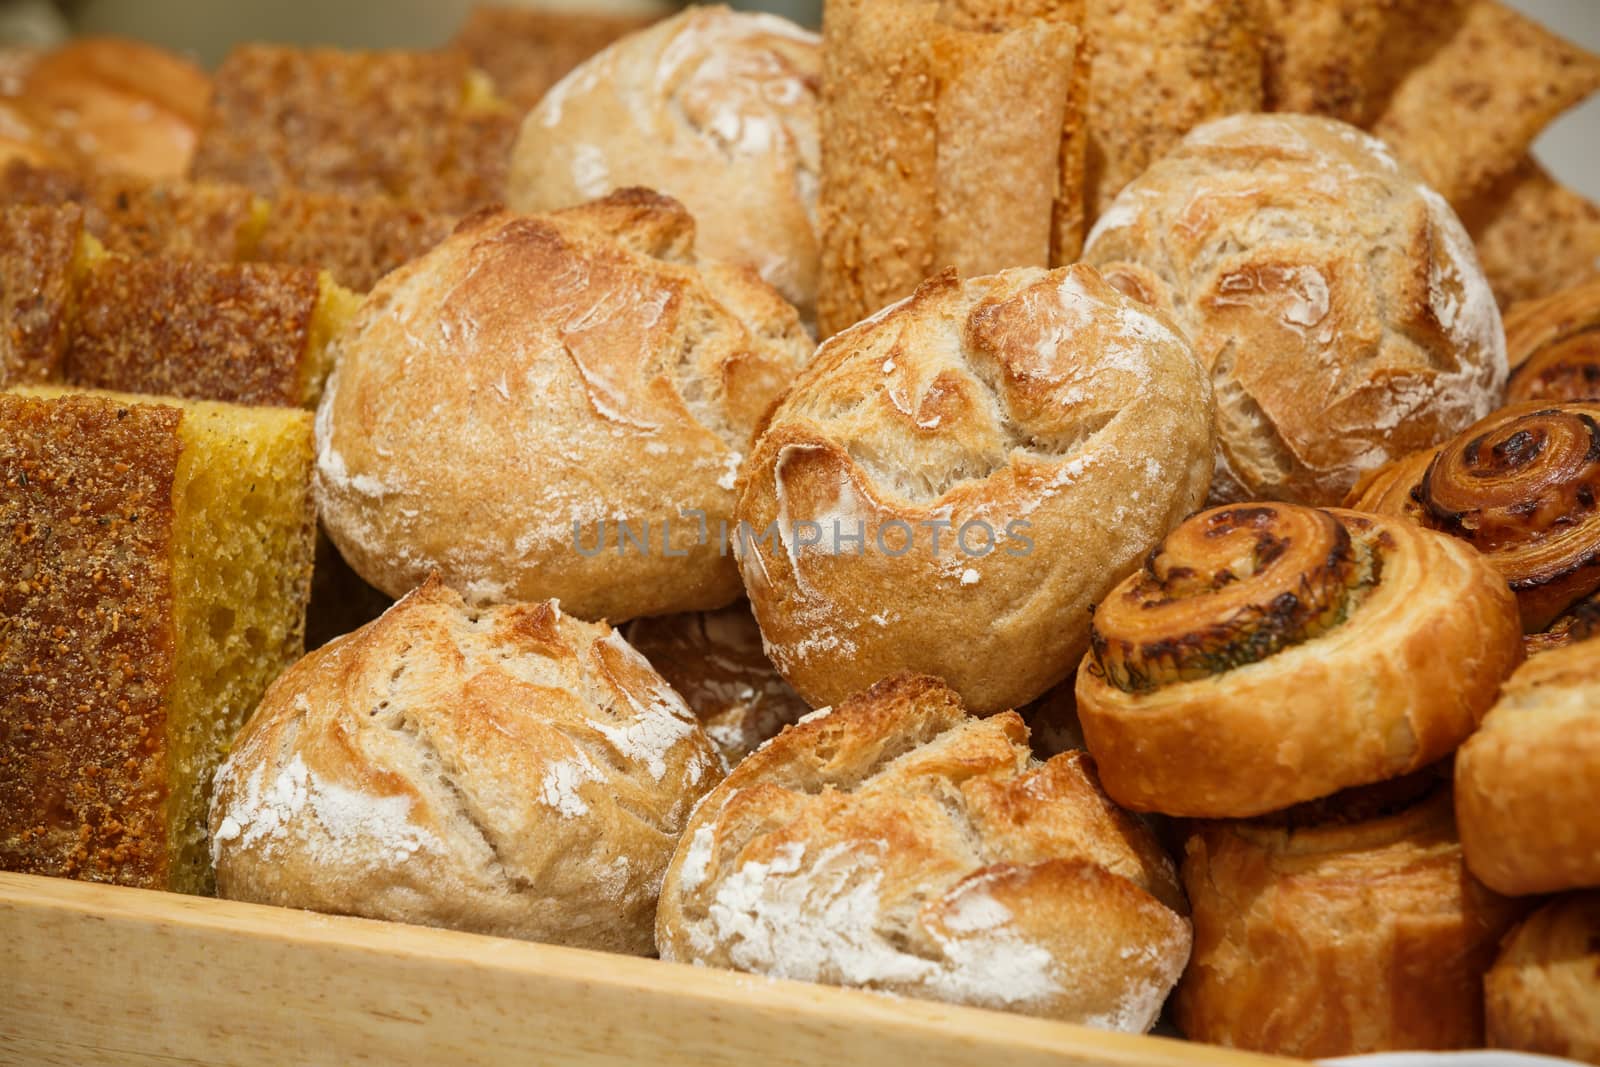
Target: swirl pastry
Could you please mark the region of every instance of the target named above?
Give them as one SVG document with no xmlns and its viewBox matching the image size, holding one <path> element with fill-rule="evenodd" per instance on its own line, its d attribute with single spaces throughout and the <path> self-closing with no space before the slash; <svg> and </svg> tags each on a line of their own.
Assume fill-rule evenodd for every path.
<svg viewBox="0 0 1600 1067">
<path fill-rule="evenodd" d="M 1600 593 L 1596 593 L 1575 604 L 1555 620 L 1543 631 L 1525 636 L 1524 643 L 1528 656 L 1568 646 L 1577 641 L 1583 641 L 1600 633 Z"/>
<path fill-rule="evenodd" d="M 1505 316 L 1508 357 L 1511 371 L 1506 394 L 1507 402 L 1554 402 L 1600 398 L 1600 278 L 1544 298 L 1514 305 Z"/>
<path fill-rule="evenodd" d="M 1600 892 L 1561 897 L 1532 915 L 1507 936 L 1500 956 L 1485 978 L 1487 1040 L 1490 1046 L 1558 1056 L 1600 1065 Z"/>
<path fill-rule="evenodd" d="M 1492 961 L 1499 936 L 1517 916 L 1518 906 L 1481 886 L 1466 873 L 1452 824 L 1448 788 L 1437 787 L 1411 803 L 1358 790 L 1324 804 L 1311 816 L 1204 825 L 1189 837 L 1182 872 L 1195 914 L 1195 948 L 1174 1000 L 1176 1022 L 1194 1040 L 1307 1058 L 1348 1055 L 1387 1049 L 1441 1049 L 1479 1046 L 1483 1037 L 1482 976 Z"/>
<path fill-rule="evenodd" d="M 1471 543 L 1503 574 L 1516 595 L 1526 632 L 1540 632 L 1575 602 L 1600 589 L 1600 516 L 1595 495 L 1600 491 L 1600 402 L 1568 402 L 1545 407 L 1534 404 L 1512 405 L 1480 421 L 1436 450 L 1410 455 L 1379 471 L 1353 493 L 1348 504 L 1359 510 L 1404 517 Z"/>
<path fill-rule="evenodd" d="M 1592 817 L 1600 807 L 1600 640 L 1582 640 L 1535 657 L 1516 671 L 1506 683 L 1502 696 L 1458 754 L 1456 764 L 1457 811 L 1469 866 L 1485 883 L 1504 893 L 1526 894 L 1600 885 L 1600 824 Z"/>
<path fill-rule="evenodd" d="M 1283 503 L 1212 508 L 1179 525 L 1094 611 L 1090 652 L 1079 668 L 1076 692 L 1083 733 L 1111 796 L 1129 808 L 1190 817 L 1246 817 L 1409 772 L 1445 756 L 1469 734 L 1522 654 L 1515 602 L 1497 573 L 1461 543 L 1402 521 Z"/>
</svg>

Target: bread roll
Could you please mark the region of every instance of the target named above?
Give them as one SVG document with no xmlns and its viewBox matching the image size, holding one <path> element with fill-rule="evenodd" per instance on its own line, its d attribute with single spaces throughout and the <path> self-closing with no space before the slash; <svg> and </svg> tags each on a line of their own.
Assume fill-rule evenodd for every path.
<svg viewBox="0 0 1600 1067">
<path fill-rule="evenodd" d="M 816 198 L 820 163 L 817 121 L 820 55 L 817 37 L 782 18 L 715 7 L 694 7 L 606 48 L 563 79 L 527 114 L 513 150 L 506 197 L 513 210 L 535 212 L 564 208 L 627 186 L 645 186 L 680 200 L 696 218 L 701 254 L 754 268 L 809 320 L 814 320 L 817 278 Z"/>
<path fill-rule="evenodd" d="M 1506 395 L 1506 403 L 1600 400 L 1600 277 L 1545 298 L 1516 304 L 1508 310 L 1505 317 L 1510 375 Z"/>
<path fill-rule="evenodd" d="M 633 954 L 650 953 L 657 888 L 692 805 L 720 776 L 716 753 L 680 697 L 610 627 L 576 621 L 552 603 L 508 605 L 476 612 L 438 581 L 429 581 L 371 624 L 304 657 L 273 683 L 218 775 L 209 820 L 219 896 L 235 899 L 446 927 Z"/>
<path fill-rule="evenodd" d="M 434 249 L 384 278 L 336 344 L 338 364 L 318 413 L 318 499 L 329 535 L 362 578 L 392 596 L 416 587 L 433 568 L 473 603 L 553 597 L 582 619 L 612 618 L 717 608 L 736 599 L 740 586 L 723 524 L 731 518 L 735 473 L 758 419 L 805 361 L 811 348 L 794 310 L 751 274 L 694 257 L 693 221 L 676 201 L 630 189 L 583 207 L 542 217 L 487 213 L 470 219 Z"/>
<path fill-rule="evenodd" d="M 1351 506 L 1363 511 L 1400 516 L 1471 543 L 1504 576 L 1515 593 L 1526 633 L 1540 632 L 1569 607 L 1600 588 L 1600 516 L 1593 508 L 1600 484 L 1600 401 L 1576 401 L 1546 406 L 1535 403 L 1512 404 L 1472 426 L 1437 449 L 1408 456 L 1375 473 L 1351 494 Z"/>
<path fill-rule="evenodd" d="M 1482 976 L 1492 961 L 1498 937 L 1516 917 L 1518 907 L 1478 885 L 1464 869 L 1452 822 L 1447 788 L 1410 805 L 1373 809 L 1370 801 L 1324 808 L 1310 824 L 1294 818 L 1204 825 L 1189 838 L 1182 876 L 1194 907 L 1195 950 L 1175 997 L 1175 1020 L 1189 1039 L 1295 1057 L 1331 1057 L 1393 1049 L 1471 1048 L 1483 1044 Z"/>
<path fill-rule="evenodd" d="M 1528 918 L 1506 938 L 1503 950 L 1485 979 L 1487 1035 L 1489 1045 L 1600 1064 L 1600 894 L 1588 893 L 1558 898 Z"/>
<path fill-rule="evenodd" d="M 1092 760 L 1078 752 L 1041 764 L 1029 757 L 1026 728 L 1013 712 L 982 720 L 968 718 L 955 694 L 933 678 L 900 675 L 789 728 L 746 760 L 698 807 L 665 878 L 657 920 L 657 942 L 663 959 L 1010 1010 L 1138 1033 L 1151 1027 L 1188 954 L 1190 931 L 1170 861 L 1140 824 L 1110 803 L 1097 787 Z"/>
<path fill-rule="evenodd" d="M 1458 754 L 1456 765 L 1456 805 L 1466 859 L 1473 873 L 1493 888 L 1508 894 L 1544 893 L 1572 888 L 1600 887 L 1600 829 L 1592 815 L 1600 808 L 1600 641 L 1588 638 L 1536 655 L 1506 681 L 1503 695 Z"/>
<path fill-rule="evenodd" d="M 623 630 L 626 641 L 640 652 L 689 705 L 729 766 L 734 766 L 765 741 L 809 711 L 809 706 L 786 684 L 763 652 L 760 633 L 747 603 L 739 602 L 716 611 L 636 619 Z"/>
<path fill-rule="evenodd" d="M 1465 232 L 1447 204 L 1397 163 L 1382 143 L 1338 122 L 1309 116 L 1251 115 L 1223 119 L 1200 128 L 1130 185 L 1097 223 L 1084 256 L 1118 286 L 1171 309 L 1211 374 L 1217 397 L 1219 448 L 1213 502 L 1271 499 L 1322 505 L 1338 503 L 1362 474 L 1395 457 L 1436 444 L 1494 407 L 1507 372 L 1500 316 Z"/>
<path fill-rule="evenodd" d="M 963 282 L 950 271 L 923 284 L 913 296 L 828 341 L 772 414 L 741 476 L 735 551 L 773 664 L 813 707 L 828 704 L 901 669 L 944 677 L 976 714 L 1012 708 L 1038 696 L 1070 671 L 1086 647 L 1089 609 L 1156 540 L 1203 499 L 1212 466 L 1211 398 L 1202 370 L 1171 321 L 1112 290 L 1091 268 L 1019 269 Z"/>
<path fill-rule="evenodd" d="M 1095 610 L 1090 651 L 1078 671 L 1076 693 L 1082 730 L 1111 797 L 1134 810 L 1207 818 L 1251 816 L 1413 771 L 1448 754 L 1472 732 L 1523 653 L 1515 602 L 1504 581 L 1476 552 L 1459 542 L 1403 521 L 1292 505 L 1257 504 L 1220 507 L 1188 519 L 1149 554 L 1144 567 L 1111 591 Z"/>
</svg>

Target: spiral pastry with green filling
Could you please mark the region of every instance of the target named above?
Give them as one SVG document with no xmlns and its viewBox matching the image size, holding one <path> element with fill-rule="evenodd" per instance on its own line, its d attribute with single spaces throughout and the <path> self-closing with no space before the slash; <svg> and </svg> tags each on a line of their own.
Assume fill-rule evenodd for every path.
<svg viewBox="0 0 1600 1067">
<path fill-rule="evenodd" d="M 1568 608 L 1600 587 L 1600 402 L 1573 401 L 1555 405 L 1519 404 L 1502 409 L 1432 452 L 1413 455 L 1377 472 L 1354 492 L 1349 504 L 1358 510 L 1402 516 L 1473 544 L 1504 576 L 1517 596 L 1525 632 L 1541 632 Z"/>
<path fill-rule="evenodd" d="M 1144 567 L 1119 584 L 1094 611 L 1090 651 L 1078 670 L 1076 692 L 1083 732 L 1109 794 L 1126 807 L 1188 817 L 1247 817 L 1407 773 L 1446 755 L 1470 734 L 1523 654 L 1516 604 L 1503 579 L 1471 547 L 1408 522 L 1341 510 L 1266 503 L 1212 508 L 1185 521 L 1150 552 Z"/>
</svg>

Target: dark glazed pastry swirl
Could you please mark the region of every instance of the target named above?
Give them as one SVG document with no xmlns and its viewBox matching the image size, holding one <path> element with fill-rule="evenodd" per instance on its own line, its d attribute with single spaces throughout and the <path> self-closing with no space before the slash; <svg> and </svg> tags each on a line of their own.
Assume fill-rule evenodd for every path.
<svg viewBox="0 0 1600 1067">
<path fill-rule="evenodd" d="M 1090 638 L 1094 666 L 1111 685 L 1125 692 L 1149 691 L 1174 682 L 1195 680 L 1267 658 L 1284 648 L 1316 637 L 1341 623 L 1376 577 L 1377 556 L 1333 513 L 1281 503 L 1216 508 L 1196 515 L 1174 530 L 1149 554 L 1144 569 L 1096 608 Z"/>
</svg>

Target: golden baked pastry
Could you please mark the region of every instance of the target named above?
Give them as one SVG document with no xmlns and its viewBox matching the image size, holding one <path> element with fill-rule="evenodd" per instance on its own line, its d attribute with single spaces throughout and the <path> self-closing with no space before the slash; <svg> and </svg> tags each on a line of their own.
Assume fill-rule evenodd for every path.
<svg viewBox="0 0 1600 1067">
<path fill-rule="evenodd" d="M 1564 647 L 1600 634 L 1600 591 L 1574 604 L 1542 631 L 1524 636 L 1524 646 L 1529 655 Z"/>
<path fill-rule="evenodd" d="M 592 14 L 514 6 L 474 4 L 452 44 L 468 53 L 474 65 L 488 74 L 495 84 L 497 94 L 507 100 L 520 115 L 537 105 L 549 89 L 579 64 L 623 36 L 642 30 L 656 20 L 658 15 Z"/>
<path fill-rule="evenodd" d="M 741 601 L 716 611 L 635 619 L 621 631 L 630 645 L 640 652 L 689 705 L 729 766 L 735 765 L 781 729 L 812 710 L 782 678 L 764 654 L 760 633 L 747 602 Z"/>
<path fill-rule="evenodd" d="M 1252 816 L 1418 769 L 1447 755 L 1472 732 L 1523 653 L 1515 601 L 1500 575 L 1472 549 L 1449 537 L 1395 519 L 1282 504 L 1229 505 L 1198 514 L 1173 531 L 1095 609 L 1089 653 L 1078 670 L 1076 694 L 1083 733 L 1110 796 L 1129 808 L 1181 816 L 1223 818 Z"/>
<path fill-rule="evenodd" d="M 692 219 L 678 203 L 643 190 L 626 190 L 585 206 L 544 216 L 486 213 L 468 220 L 439 246 L 384 278 L 337 342 L 338 362 L 318 415 L 318 499 L 329 534 L 359 575 L 392 596 L 414 588 L 433 569 L 475 603 L 555 597 L 579 618 L 622 620 L 635 616 L 717 608 L 736 599 L 740 585 L 729 547 L 736 472 L 758 420 L 808 357 L 812 348 L 794 310 L 751 273 L 694 256 Z"/>
<path fill-rule="evenodd" d="M 0 632 L 0 869 L 197 893 L 211 890 L 204 819 L 214 771 L 238 729 L 271 680 L 300 654 L 312 553 L 311 417 L 300 411 L 54 391 L 0 396 Z"/>
<path fill-rule="evenodd" d="M 736 545 L 746 588 L 773 663 L 812 706 L 829 704 L 903 669 L 945 679 L 978 715 L 1012 708 L 1035 698 L 1070 672 L 1086 648 L 1090 606 L 1135 566 L 1148 547 L 1202 501 L 1210 477 L 1213 447 L 1210 390 L 1188 344 L 1167 319 L 1112 289 L 1089 267 L 1018 269 L 962 282 L 952 271 L 925 282 L 912 297 L 827 341 L 770 416 L 741 474 Z"/>
<path fill-rule="evenodd" d="M 1029 755 L 1026 728 L 1016 713 L 969 719 L 955 693 L 932 678 L 902 674 L 790 727 L 743 762 L 696 808 L 666 875 L 655 929 L 662 959 L 1009 1010 L 1133 1032 L 1149 1029 L 1189 953 L 1190 931 L 1171 862 L 1142 825 L 1107 800 L 1096 784 L 1093 761 L 1080 752 L 1039 764 Z"/>
<path fill-rule="evenodd" d="M 1536 633 L 1579 600 L 1600 589 L 1600 517 L 1595 508 L 1595 495 L 1600 487 L 1600 402 L 1577 401 L 1555 404 L 1522 403 L 1503 408 L 1434 450 L 1407 456 L 1375 474 L 1351 494 L 1350 506 L 1359 510 L 1403 517 L 1471 543 L 1508 581 L 1517 598 L 1525 631 Z"/>
<path fill-rule="evenodd" d="M 83 212 L 74 206 L 13 207 L 0 208 L 0 387 L 20 383 L 41 383 L 61 380 L 78 289 L 83 275 L 97 254 L 94 240 L 85 234 Z"/>
<path fill-rule="evenodd" d="M 1544 893 L 1572 888 L 1600 887 L 1600 830 L 1591 814 L 1600 808 L 1600 640 L 1587 639 L 1545 651 L 1529 660 L 1510 677 L 1500 698 L 1456 757 L 1456 803 L 1463 847 L 1472 872 L 1491 887 L 1508 894 Z"/>
<path fill-rule="evenodd" d="M 1506 394 L 1506 403 L 1600 400 L 1600 277 L 1542 299 L 1517 303 L 1507 310 L 1505 322 L 1510 373 Z"/>
<path fill-rule="evenodd" d="M 1217 398 L 1218 456 L 1213 502 L 1271 499 L 1321 505 L 1338 503 L 1363 473 L 1399 456 L 1437 443 L 1489 412 L 1498 401 L 1507 371 L 1500 315 L 1465 232 L 1448 205 L 1395 160 L 1384 144 L 1344 124 L 1312 116 L 1246 115 L 1201 126 L 1129 186 L 1096 224 L 1084 256 L 1118 286 L 1171 310 L 1210 373 Z"/>
<path fill-rule="evenodd" d="M 1497 942 L 1520 908 L 1479 885 L 1464 869 L 1452 822 L 1448 788 L 1409 803 L 1392 788 L 1375 797 L 1338 798 L 1303 819 L 1293 812 L 1280 819 L 1201 825 L 1189 838 L 1181 871 L 1194 911 L 1195 949 L 1174 998 L 1175 1021 L 1191 1040 L 1311 1059 L 1387 1050 L 1470 1048 L 1484 1043 L 1482 977 L 1493 960 Z"/>
<path fill-rule="evenodd" d="M 473 610 L 437 580 L 430 580 L 369 625 L 306 656 L 275 681 L 218 774 L 209 820 L 219 895 L 236 899 L 462 929 L 618 952 L 649 954 L 659 882 L 692 806 L 721 776 L 715 751 L 684 702 L 614 630 L 573 619 L 551 602 Z"/>
<path fill-rule="evenodd" d="M 494 95 L 486 79 L 460 50 L 344 52 L 332 49 L 253 44 L 235 47 L 216 70 L 209 106 L 189 173 L 194 179 L 237 183 L 269 196 L 286 187 L 363 196 L 391 196 L 436 213 L 460 214 L 498 203 L 503 198 L 505 170 L 519 115 Z"/>
<path fill-rule="evenodd" d="M 1600 894 L 1586 893 L 1559 897 L 1522 922 L 1505 940 L 1502 952 L 1484 980 L 1488 1045 L 1600 1064 Z"/>
<path fill-rule="evenodd" d="M 565 208 L 627 186 L 647 187 L 681 201 L 697 221 L 697 250 L 708 257 L 751 267 L 798 308 L 806 322 L 815 319 L 818 250 L 815 224 L 819 161 L 817 105 L 821 61 L 818 37 L 778 16 L 696 6 L 612 45 L 569 74 L 527 114 L 513 150 L 506 199 L 511 209 L 527 213 Z"/>
</svg>

